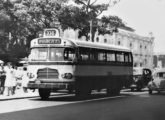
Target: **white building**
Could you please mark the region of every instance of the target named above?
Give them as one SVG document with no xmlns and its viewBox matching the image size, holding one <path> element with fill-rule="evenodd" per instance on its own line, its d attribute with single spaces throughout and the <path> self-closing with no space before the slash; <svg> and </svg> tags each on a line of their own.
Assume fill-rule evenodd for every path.
<svg viewBox="0 0 165 120">
<path fill-rule="evenodd" d="M 103 43 L 119 45 L 119 46 L 123 46 L 127 47 L 131 49 L 133 53 L 134 65 L 136 67 L 144 67 L 153 68 L 153 47 L 154 37 L 151 35 L 150 35 L 147 37 L 142 36 L 138 35 L 134 32 L 122 29 L 118 29 L 118 31 L 117 33 L 113 33 L 113 35 L 107 34 L 103 35 L 99 35 L 96 33 L 95 37 L 94 42 L 99 42 Z M 73 39 L 78 40 L 78 36 L 78 31 L 74 31 L 70 29 L 71 30 L 64 31 L 63 36 L 64 34 L 64 37 Z M 80 40 L 86 40 L 85 36 L 79 39 Z"/>
</svg>

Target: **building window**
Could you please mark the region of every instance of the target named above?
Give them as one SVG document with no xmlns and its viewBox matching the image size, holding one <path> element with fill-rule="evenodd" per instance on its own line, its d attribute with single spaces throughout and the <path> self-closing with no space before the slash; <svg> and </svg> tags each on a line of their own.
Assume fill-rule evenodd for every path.
<svg viewBox="0 0 165 120">
<path fill-rule="evenodd" d="M 122 42 L 118 41 L 118 45 L 122 44 L 120 43 Z"/>
<path fill-rule="evenodd" d="M 145 49 L 147 49 L 147 46 L 145 46 Z"/>
<path fill-rule="evenodd" d="M 97 37 L 96 40 L 96 42 L 99 42 L 99 37 Z"/>
<path fill-rule="evenodd" d="M 145 66 L 147 63 L 147 59 L 145 59 Z"/>
<path fill-rule="evenodd" d="M 107 39 L 105 37 L 104 42 L 105 43 L 107 43 Z"/>
<path fill-rule="evenodd" d="M 138 64 L 136 63 L 134 63 L 134 67 L 137 67 Z"/>
</svg>

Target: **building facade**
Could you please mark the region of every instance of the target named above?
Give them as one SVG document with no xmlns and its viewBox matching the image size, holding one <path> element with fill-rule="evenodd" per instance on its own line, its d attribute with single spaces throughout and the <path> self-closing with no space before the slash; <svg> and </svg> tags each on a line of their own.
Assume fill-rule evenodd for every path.
<svg viewBox="0 0 165 120">
<path fill-rule="evenodd" d="M 111 44 L 128 47 L 129 48 L 132 50 L 133 54 L 134 63 L 134 67 L 145 67 L 153 69 L 152 68 L 154 67 L 153 62 L 153 56 L 154 42 L 154 38 L 151 33 L 148 37 L 141 36 L 132 31 L 130 31 L 122 29 L 118 29 L 118 32 L 111 35 L 110 34 L 100 35 L 96 32 L 95 39 L 94 37 L 94 42 L 97 42 Z M 63 36 L 67 38 L 69 38 L 77 40 L 82 40 L 86 41 L 86 39 L 87 38 L 83 37 L 79 39 L 78 38 L 78 31 L 69 30 L 65 31 L 64 30 Z"/>
</svg>

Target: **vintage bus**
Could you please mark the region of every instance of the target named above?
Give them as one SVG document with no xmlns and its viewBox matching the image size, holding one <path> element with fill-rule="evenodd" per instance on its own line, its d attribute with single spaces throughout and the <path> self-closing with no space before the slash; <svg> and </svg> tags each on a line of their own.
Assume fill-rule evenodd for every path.
<svg viewBox="0 0 165 120">
<path fill-rule="evenodd" d="M 99 43 L 95 43 L 91 42 L 75 40 L 65 39 L 60 38 L 58 29 L 46 29 L 43 37 L 35 39 L 31 41 L 31 50 L 30 54 L 28 58 L 29 59 L 28 64 L 28 71 L 32 73 L 34 77 L 33 79 L 29 81 L 28 86 L 29 89 L 39 89 L 39 94 L 42 99 L 47 99 L 52 91 L 63 90 L 68 91 L 68 93 L 74 92 L 76 96 L 85 96 L 90 94 L 92 90 L 99 90 L 106 89 L 108 94 L 119 94 L 121 89 L 124 87 L 129 87 L 132 82 L 133 66 L 133 59 L 132 54 L 130 50 L 124 47 L 120 47 L 118 46 Z"/>
</svg>

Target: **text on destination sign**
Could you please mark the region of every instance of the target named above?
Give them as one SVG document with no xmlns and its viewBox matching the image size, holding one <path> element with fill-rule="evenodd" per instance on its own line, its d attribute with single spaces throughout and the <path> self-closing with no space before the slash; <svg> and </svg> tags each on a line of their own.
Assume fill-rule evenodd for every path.
<svg viewBox="0 0 165 120">
<path fill-rule="evenodd" d="M 61 44 L 61 39 L 57 38 L 41 38 L 43 39 L 38 39 L 38 44 Z"/>
</svg>

